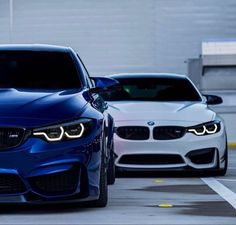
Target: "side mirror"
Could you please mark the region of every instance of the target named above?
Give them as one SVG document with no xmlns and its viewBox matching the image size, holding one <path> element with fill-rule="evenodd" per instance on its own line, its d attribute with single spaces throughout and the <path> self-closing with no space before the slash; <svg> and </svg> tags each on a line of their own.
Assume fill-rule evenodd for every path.
<svg viewBox="0 0 236 225">
<path fill-rule="evenodd" d="M 223 99 L 221 97 L 214 95 L 203 95 L 205 96 L 207 100 L 206 103 L 209 105 L 217 105 L 223 103 Z"/>
<path fill-rule="evenodd" d="M 114 79 L 105 77 L 92 77 L 91 79 L 94 81 L 95 85 L 95 87 L 90 89 L 90 92 L 93 93 L 100 93 L 116 91 L 120 89 L 120 85 L 119 82 Z"/>
</svg>

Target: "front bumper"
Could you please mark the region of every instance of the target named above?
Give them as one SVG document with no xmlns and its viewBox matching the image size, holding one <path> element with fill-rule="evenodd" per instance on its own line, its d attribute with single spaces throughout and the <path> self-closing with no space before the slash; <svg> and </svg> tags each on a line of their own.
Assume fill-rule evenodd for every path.
<svg viewBox="0 0 236 225">
<path fill-rule="evenodd" d="M 148 140 L 129 140 L 120 138 L 116 133 L 114 136 L 114 147 L 117 157 L 115 162 L 117 167 L 123 170 L 141 170 L 139 169 L 148 170 L 177 170 L 185 168 L 196 170 L 204 170 L 224 167 L 224 162 L 226 147 L 226 136 L 223 124 L 222 123 L 222 128 L 218 133 L 204 136 L 197 136 L 191 133 L 187 133 L 181 138 L 170 140 L 154 140 L 152 134 Z M 121 124 L 115 124 L 118 126 Z"/>
<path fill-rule="evenodd" d="M 16 148 L 3 151 L 0 151 L 0 202 L 3 203 L 11 202 L 34 203 L 66 201 L 79 201 L 94 200 L 99 197 L 99 170 L 101 161 L 100 140 L 100 136 L 95 137 L 89 137 L 82 140 L 76 140 L 54 143 L 48 143 L 38 138 L 30 138 L 23 144 Z"/>
</svg>

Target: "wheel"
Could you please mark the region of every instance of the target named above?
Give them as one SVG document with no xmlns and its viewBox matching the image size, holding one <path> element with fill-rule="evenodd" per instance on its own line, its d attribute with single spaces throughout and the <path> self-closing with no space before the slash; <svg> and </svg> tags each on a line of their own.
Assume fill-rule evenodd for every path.
<svg viewBox="0 0 236 225">
<path fill-rule="evenodd" d="M 107 174 L 107 181 L 108 185 L 111 185 L 115 183 L 115 159 L 113 147 L 114 148 L 113 146 L 110 152 L 110 158 L 108 163 Z"/>
<path fill-rule="evenodd" d="M 106 163 L 102 162 L 100 170 L 100 182 L 99 186 L 100 192 L 99 198 L 97 200 L 89 201 L 84 203 L 83 206 L 91 208 L 96 207 L 101 208 L 106 206 L 108 201 L 108 192 L 107 181 L 107 177 L 105 164 Z"/>
<path fill-rule="evenodd" d="M 224 168 L 222 169 L 218 169 L 220 170 L 216 171 L 216 175 L 219 176 L 224 176 L 226 174 L 228 165 L 228 150 L 226 145 L 225 157 L 225 161 Z"/>
<path fill-rule="evenodd" d="M 103 138 L 102 149 L 101 163 L 100 170 L 100 177 L 99 188 L 100 192 L 99 197 L 97 200 L 87 202 L 86 205 L 86 206 L 93 207 L 104 207 L 107 205 L 108 199 L 108 193 L 107 180 L 107 176 L 106 161 L 104 152 L 105 144 L 105 138 Z"/>
<path fill-rule="evenodd" d="M 106 163 L 102 162 L 100 172 L 100 194 L 98 199 L 93 202 L 95 203 L 93 203 L 95 207 L 105 207 L 107 205 L 108 199 L 108 193 L 107 180 L 107 176 L 106 171 L 105 164 Z"/>
</svg>

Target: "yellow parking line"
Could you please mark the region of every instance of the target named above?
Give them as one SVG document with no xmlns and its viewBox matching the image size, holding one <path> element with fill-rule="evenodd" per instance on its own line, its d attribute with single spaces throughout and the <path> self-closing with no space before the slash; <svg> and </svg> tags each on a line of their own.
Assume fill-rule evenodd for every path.
<svg viewBox="0 0 236 225">
<path fill-rule="evenodd" d="M 156 183 L 162 183 L 164 181 L 162 180 L 158 179 L 153 181 Z"/>
<path fill-rule="evenodd" d="M 236 148 L 236 143 L 228 143 L 228 147 L 232 148 Z"/>
<path fill-rule="evenodd" d="M 161 208 L 172 208 L 173 206 L 174 205 L 167 203 L 169 204 L 159 204 L 158 206 Z"/>
</svg>

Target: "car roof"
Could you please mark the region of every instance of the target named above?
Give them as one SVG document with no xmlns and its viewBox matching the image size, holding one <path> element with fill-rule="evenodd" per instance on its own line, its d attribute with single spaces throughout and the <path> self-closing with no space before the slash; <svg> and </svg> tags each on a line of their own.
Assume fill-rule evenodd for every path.
<svg viewBox="0 0 236 225">
<path fill-rule="evenodd" d="M 43 44 L 2 44 L 4 45 L 0 45 L 0 51 L 46 51 L 51 52 L 49 51 L 56 52 L 67 52 L 71 50 L 71 48 L 62 46 L 51 45 Z"/>
<path fill-rule="evenodd" d="M 110 75 L 107 77 L 116 78 L 114 79 L 119 78 L 143 78 L 141 77 L 150 78 L 175 78 L 184 79 L 188 77 L 185 75 L 178 74 L 166 73 L 119 73 L 121 74 L 116 74 Z"/>
</svg>

